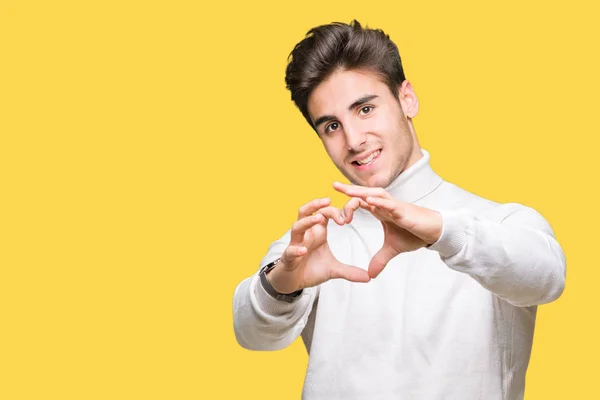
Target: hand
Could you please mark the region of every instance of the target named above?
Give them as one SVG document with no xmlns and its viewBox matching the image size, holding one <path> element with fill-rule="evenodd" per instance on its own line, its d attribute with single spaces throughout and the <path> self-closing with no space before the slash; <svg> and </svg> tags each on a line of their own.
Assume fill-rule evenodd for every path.
<svg viewBox="0 0 600 400">
<path fill-rule="evenodd" d="M 299 208 L 298 219 L 292 226 L 290 243 L 283 253 L 277 266 L 268 274 L 267 278 L 275 290 L 281 293 L 290 293 L 308 287 L 315 286 L 331 279 L 339 278 L 354 282 L 368 282 L 370 278 L 366 270 L 339 262 L 333 255 L 327 242 L 327 223 L 330 218 L 340 225 L 344 225 L 345 221 L 339 209 L 329 206 L 330 199 L 316 199 Z"/>
<path fill-rule="evenodd" d="M 347 203 L 347 207 L 353 211 L 360 207 L 368 210 L 374 216 L 381 221 L 384 232 L 384 242 L 382 247 L 369 263 L 368 273 L 371 278 L 377 277 L 385 267 L 389 261 L 400 253 L 412 251 L 436 242 L 440 237 L 442 230 L 442 219 L 440 214 L 436 211 L 397 200 L 383 188 L 371 188 L 344 184 L 336 182 L 333 185 L 334 189 L 354 198 Z M 345 222 L 350 222 L 347 217 Z"/>
</svg>

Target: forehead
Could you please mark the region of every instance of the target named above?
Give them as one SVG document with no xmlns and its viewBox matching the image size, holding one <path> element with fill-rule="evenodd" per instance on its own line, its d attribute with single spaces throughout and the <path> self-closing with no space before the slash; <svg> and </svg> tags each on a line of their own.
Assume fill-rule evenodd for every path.
<svg viewBox="0 0 600 400">
<path fill-rule="evenodd" d="M 335 114 L 347 111 L 348 106 L 358 99 L 366 95 L 377 95 L 381 98 L 387 95 L 391 96 L 391 93 L 387 87 L 375 73 L 369 71 L 345 70 L 337 70 L 328 77 L 315 88 L 309 96 L 307 105 L 310 114 L 313 119 L 324 114 Z"/>
</svg>

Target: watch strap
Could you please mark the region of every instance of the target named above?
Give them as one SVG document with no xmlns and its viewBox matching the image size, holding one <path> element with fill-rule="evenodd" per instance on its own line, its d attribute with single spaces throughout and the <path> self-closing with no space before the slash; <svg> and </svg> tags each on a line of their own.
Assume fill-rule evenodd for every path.
<svg viewBox="0 0 600 400">
<path fill-rule="evenodd" d="M 261 286 L 272 298 L 286 302 L 291 303 L 296 300 L 303 293 L 303 289 L 287 294 L 280 293 L 276 291 L 267 279 L 266 274 L 272 270 L 280 260 L 279 258 L 266 265 L 261 269 L 259 273 Z"/>
</svg>

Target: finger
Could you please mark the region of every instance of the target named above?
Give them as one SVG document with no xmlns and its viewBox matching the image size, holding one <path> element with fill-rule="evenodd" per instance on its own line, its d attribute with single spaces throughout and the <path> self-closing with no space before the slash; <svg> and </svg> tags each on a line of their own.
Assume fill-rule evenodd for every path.
<svg viewBox="0 0 600 400">
<path fill-rule="evenodd" d="M 385 199 L 373 197 L 366 197 L 366 203 L 374 210 L 370 211 L 387 219 L 391 219 L 395 221 L 396 219 L 395 217 L 400 215 L 398 202 L 394 199 Z"/>
<path fill-rule="evenodd" d="M 291 233 L 291 237 L 290 244 L 297 244 L 302 242 L 304 238 L 304 233 L 310 228 L 319 223 L 323 221 L 324 216 L 320 214 L 316 214 L 301 219 L 295 222 L 292 226 Z"/>
<path fill-rule="evenodd" d="M 409 204 L 405 203 L 393 198 L 389 199 L 385 199 L 369 197 L 365 200 L 371 207 L 375 207 L 376 211 L 381 215 L 384 216 L 392 221 L 397 225 L 403 228 L 407 228 L 408 219 L 406 218 L 409 214 L 410 210 Z"/>
<path fill-rule="evenodd" d="M 382 188 L 375 188 L 352 185 L 343 184 L 338 182 L 334 182 L 333 185 L 334 189 L 351 197 L 358 197 L 364 199 L 369 196 L 372 197 L 389 198 L 390 196 L 386 190 Z"/>
<path fill-rule="evenodd" d="M 359 199 L 360 203 L 360 208 L 367 210 L 373 214 L 375 213 L 377 208 L 373 205 L 369 205 L 365 200 Z"/>
<path fill-rule="evenodd" d="M 289 245 L 283 253 L 281 257 L 281 261 L 285 264 L 289 264 L 296 260 L 296 259 L 301 257 L 307 253 L 307 248 L 304 246 Z"/>
<path fill-rule="evenodd" d="M 375 197 L 367 197 L 365 200 L 368 205 L 375 206 L 375 207 L 382 208 L 388 211 L 393 212 L 398 208 L 398 203 L 392 199 L 386 199 Z"/>
<path fill-rule="evenodd" d="M 343 209 L 345 218 L 344 219 L 346 223 L 348 223 L 352 221 L 354 213 L 360 206 L 361 208 L 361 203 L 365 203 L 362 199 L 356 198 L 351 198 L 345 205 Z"/>
<path fill-rule="evenodd" d="M 327 206 L 329 207 L 322 208 L 317 211 L 318 214 L 321 214 L 327 218 L 334 220 L 340 226 L 344 224 L 344 219 L 341 212 L 342 211 L 337 208 L 332 206 Z"/>
<path fill-rule="evenodd" d="M 394 198 L 388 198 L 386 199 L 374 197 L 366 197 L 366 203 L 372 206 L 389 211 L 392 215 L 396 217 L 400 217 L 408 211 L 407 207 L 407 203 L 402 202 Z"/>
<path fill-rule="evenodd" d="M 386 266 L 388 262 L 398 254 L 395 250 L 388 246 L 383 246 L 375 255 L 371 261 L 369 265 L 368 272 L 369 276 L 374 279 L 379 275 Z"/>
<path fill-rule="evenodd" d="M 371 278 L 370 277 L 368 272 L 363 269 L 345 264 L 340 263 L 336 263 L 331 269 L 330 274 L 330 279 L 344 279 L 353 282 L 369 282 Z"/>
<path fill-rule="evenodd" d="M 313 200 L 299 208 L 298 215 L 298 220 L 305 217 L 310 216 L 318 210 L 329 205 L 331 199 L 327 198 L 323 198 L 321 199 L 317 199 Z"/>
<path fill-rule="evenodd" d="M 370 206 L 365 200 L 360 199 L 360 207 L 364 209 L 368 210 L 372 212 L 375 208 L 374 206 Z"/>
</svg>

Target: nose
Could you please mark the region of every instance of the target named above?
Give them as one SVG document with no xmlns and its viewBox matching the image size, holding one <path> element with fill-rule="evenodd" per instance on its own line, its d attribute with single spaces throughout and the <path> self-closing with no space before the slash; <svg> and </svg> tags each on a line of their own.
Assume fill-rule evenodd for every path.
<svg viewBox="0 0 600 400">
<path fill-rule="evenodd" d="M 360 152 L 364 146 L 367 140 L 367 136 L 366 131 L 355 125 L 351 126 L 346 124 L 345 131 L 346 143 L 349 151 L 354 152 Z"/>
</svg>

